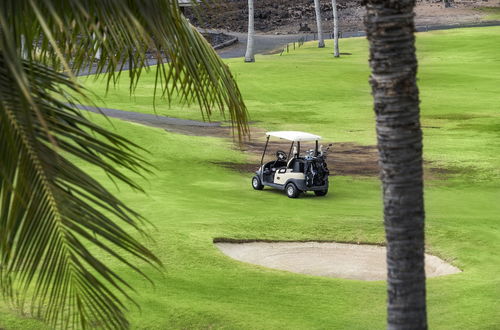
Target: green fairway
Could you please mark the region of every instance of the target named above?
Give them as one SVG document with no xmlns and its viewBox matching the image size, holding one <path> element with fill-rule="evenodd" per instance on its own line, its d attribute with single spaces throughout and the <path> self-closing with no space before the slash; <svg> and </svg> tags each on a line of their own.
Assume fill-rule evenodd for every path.
<svg viewBox="0 0 500 330">
<path fill-rule="evenodd" d="M 145 156 L 157 169 L 146 179 L 137 178 L 147 192 L 145 196 L 121 185 L 118 191 L 105 174 L 89 166 L 84 167 L 149 221 L 148 230 L 155 241 L 147 243 L 166 266 L 162 274 L 144 265 L 144 270 L 155 282 L 154 286 L 103 254 L 102 259 L 113 263 L 138 292 L 133 294 L 142 310 L 130 304 L 129 316 L 134 329 L 383 329 L 385 325 L 385 282 L 367 282 L 300 275 L 238 262 L 223 255 L 212 243 L 214 237 L 287 240 L 323 240 L 384 243 L 380 184 L 377 177 L 334 176 L 330 194 L 323 198 L 307 195 L 295 200 L 273 190 L 255 191 L 250 186 L 251 177 L 219 166 L 214 162 L 246 162 L 246 156 L 233 148 L 230 139 L 185 136 L 118 120 L 109 121 L 92 113 L 95 122 L 114 129 L 147 150 Z M 418 33 L 419 78 L 424 132 L 424 155 L 427 169 L 434 168 L 439 174 L 425 183 L 427 252 L 439 256 L 464 271 L 459 274 L 429 279 L 427 283 L 429 326 L 433 329 L 499 329 L 500 261 L 498 256 L 500 249 L 500 74 L 500 27 L 490 27 Z M 255 125 L 264 129 L 303 130 L 322 135 L 329 141 L 375 145 L 374 118 L 368 78 L 367 41 L 361 38 L 341 39 L 341 51 L 352 54 L 333 59 L 331 42 L 322 50 L 311 43 L 281 56 L 256 56 L 256 63 L 248 64 L 237 58 L 227 61 L 237 79 Z M 104 82 L 85 79 L 85 84 L 103 100 L 96 103 L 110 108 L 153 113 L 152 102 L 154 74 L 144 74 L 134 97 L 129 97 L 126 78 L 104 98 Z M 0 329 L 44 329 L 40 322 L 16 314 L 0 301 Z M 182 108 L 173 102 L 171 109 L 159 101 L 158 114 L 194 119 L 201 119 L 195 107 Z"/>
</svg>

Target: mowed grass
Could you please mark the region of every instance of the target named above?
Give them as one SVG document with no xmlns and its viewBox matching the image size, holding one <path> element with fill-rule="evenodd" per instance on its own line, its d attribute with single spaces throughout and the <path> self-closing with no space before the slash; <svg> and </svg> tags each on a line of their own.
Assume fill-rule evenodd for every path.
<svg viewBox="0 0 500 330">
<path fill-rule="evenodd" d="M 334 177 L 331 193 L 322 199 L 307 195 L 293 201 L 275 190 L 253 191 L 250 186 L 250 177 L 219 166 L 213 162 L 245 162 L 245 156 L 234 149 L 228 139 L 186 136 L 116 120 L 109 122 L 97 115 L 91 115 L 93 120 L 123 134 L 149 151 L 145 156 L 157 169 L 147 180 L 139 179 L 148 195 L 133 192 L 120 185 L 119 192 L 103 173 L 89 166 L 84 167 L 154 225 L 147 227 L 154 241 L 147 243 L 166 265 L 163 274 L 143 266 L 155 282 L 154 286 L 102 254 L 102 259 L 114 265 L 137 290 L 133 295 L 141 307 L 140 311 L 132 305 L 128 314 L 134 329 L 203 328 L 254 329 L 383 329 L 385 325 L 385 283 L 313 277 L 269 269 L 239 262 L 226 257 L 212 245 L 213 237 L 277 239 L 288 240 L 326 240 L 379 243 L 384 241 L 380 184 L 377 178 Z M 419 75 L 427 168 L 439 168 L 446 173 L 427 182 L 425 190 L 427 251 L 441 257 L 462 269 L 463 273 L 427 280 L 429 323 L 433 329 L 497 329 L 500 324 L 499 306 L 500 286 L 500 223 L 500 155 L 500 60 L 499 28 L 478 28 L 418 34 Z M 342 40 L 341 51 L 353 53 L 334 60 L 331 56 L 331 48 L 319 49 L 310 44 L 283 56 L 258 56 L 255 64 L 244 64 L 240 58 L 227 61 L 237 78 L 256 126 L 268 129 L 298 129 L 320 134 L 335 142 L 348 141 L 368 145 L 375 144 L 374 125 L 368 76 L 366 40 L 361 39 Z M 129 98 L 126 80 L 106 97 L 106 107 L 151 112 L 153 75 L 144 75 L 135 97 Z M 0 329 L 44 328 L 39 322 L 17 315 L 0 302 Z M 200 119 L 199 113 L 193 108 L 180 108 L 174 103 L 172 107 L 158 106 L 158 113 L 172 116 Z M 100 96 L 103 83 L 87 80 L 85 84 Z"/>
</svg>

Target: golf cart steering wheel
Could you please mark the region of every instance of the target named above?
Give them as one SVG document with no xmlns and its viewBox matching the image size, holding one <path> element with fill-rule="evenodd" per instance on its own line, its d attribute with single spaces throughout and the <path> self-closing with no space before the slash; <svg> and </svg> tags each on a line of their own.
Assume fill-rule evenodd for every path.
<svg viewBox="0 0 500 330">
<path fill-rule="evenodd" d="M 287 159 L 287 154 L 283 151 L 280 150 L 276 152 L 277 161 L 286 161 Z"/>
</svg>

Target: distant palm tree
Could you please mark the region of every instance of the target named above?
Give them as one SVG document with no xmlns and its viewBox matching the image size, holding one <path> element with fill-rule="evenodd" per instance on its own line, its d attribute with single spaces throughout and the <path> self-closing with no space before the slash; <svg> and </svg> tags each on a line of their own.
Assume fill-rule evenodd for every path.
<svg viewBox="0 0 500 330">
<path fill-rule="evenodd" d="M 419 94 L 416 82 L 417 60 L 415 52 L 414 21 L 414 12 L 415 0 L 384 1 L 376 0 L 365 0 L 367 11 L 365 22 L 370 48 L 371 83 L 374 103 L 383 192 L 385 226 L 387 246 L 388 286 L 388 329 L 427 329 L 425 276 L 424 261 L 424 217 L 422 153 L 422 134 L 419 117 Z"/>
<path fill-rule="evenodd" d="M 338 17 L 337 0 L 332 0 L 333 21 L 334 29 L 333 33 L 334 35 L 334 57 L 338 57 L 340 56 L 339 47 L 339 40 Z"/>
<path fill-rule="evenodd" d="M 322 26 L 321 12 L 320 7 L 320 1 L 318 0 L 314 0 L 315 12 L 317 26 L 318 42 L 318 47 L 321 48 L 325 47 L 324 39 L 323 35 Z"/>
<path fill-rule="evenodd" d="M 109 176 L 136 189 L 142 190 L 125 172 L 145 173 L 149 167 L 133 149 L 138 148 L 132 142 L 91 122 L 72 105 L 83 101 L 88 104 L 84 88 L 76 82 L 74 75 L 94 64 L 98 73 L 109 71 L 108 84 L 116 82 L 125 63 L 129 65 L 130 91 L 134 89 L 147 62 L 146 51 L 151 51 L 161 65 L 155 67 L 159 91 L 170 98 L 174 92 L 187 102 L 197 102 L 208 117 L 214 109 L 226 109 L 238 132 L 246 133 L 246 110 L 239 91 L 229 70 L 203 38 L 181 15 L 176 0 L 64 0 L 3 0 L 0 4 L 0 288 L 5 298 L 21 307 L 26 302 L 31 305 L 33 314 L 49 323 L 51 327 L 123 329 L 128 327 L 123 299 L 131 299 L 126 290 L 128 286 L 122 276 L 109 268 L 107 258 L 96 257 L 95 250 L 100 250 L 145 276 L 141 267 L 131 256 L 153 265 L 160 265 L 160 260 L 121 225 L 126 224 L 144 234 L 137 214 L 119 200 L 99 182 L 74 164 L 75 159 L 101 169 Z M 164 53 L 170 62 L 164 65 Z M 99 49 L 100 59 L 95 58 Z"/>
<path fill-rule="evenodd" d="M 247 45 L 245 57 L 245 62 L 253 62 L 255 61 L 254 54 L 254 0 L 248 0 L 248 30 Z"/>
</svg>

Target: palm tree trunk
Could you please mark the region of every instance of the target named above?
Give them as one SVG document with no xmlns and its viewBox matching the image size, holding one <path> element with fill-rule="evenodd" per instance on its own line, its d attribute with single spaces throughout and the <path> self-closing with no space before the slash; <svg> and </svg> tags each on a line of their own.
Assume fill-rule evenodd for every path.
<svg viewBox="0 0 500 330">
<path fill-rule="evenodd" d="M 334 27 L 334 57 L 338 57 L 340 56 L 339 47 L 339 43 L 338 39 L 339 35 L 338 26 L 338 17 L 337 4 L 337 0 L 332 0 L 333 21 Z"/>
<path fill-rule="evenodd" d="M 254 43 L 254 1 L 252 0 L 248 0 L 248 30 L 247 45 L 245 57 L 245 62 L 253 62 L 255 61 L 254 54 L 254 47 L 253 49 Z"/>
<path fill-rule="evenodd" d="M 318 43 L 318 47 L 321 48 L 322 48 L 325 46 L 323 36 L 322 26 L 321 21 L 321 17 L 320 4 L 319 0 L 314 0 L 315 10 L 316 19 L 317 25 Z"/>
<path fill-rule="evenodd" d="M 422 150 L 422 135 L 419 118 L 419 105 L 418 88 L 416 83 L 417 63 L 414 42 L 414 17 L 413 10 L 416 0 L 383 1 L 377 0 L 365 0 L 367 11 L 365 22 L 370 48 L 371 83 L 375 110 L 384 204 L 384 221 L 387 245 L 388 285 L 388 329 L 427 329 L 424 257 L 424 220 Z"/>
</svg>

